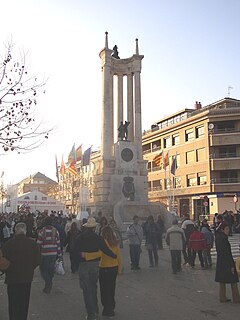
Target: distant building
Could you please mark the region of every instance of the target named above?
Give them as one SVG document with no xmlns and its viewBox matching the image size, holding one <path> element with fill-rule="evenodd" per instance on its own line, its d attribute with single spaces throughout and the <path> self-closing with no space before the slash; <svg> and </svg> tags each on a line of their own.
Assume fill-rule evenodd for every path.
<svg viewBox="0 0 240 320">
<path fill-rule="evenodd" d="M 49 178 L 43 174 L 39 172 L 38 172 L 35 174 L 31 175 L 23 180 L 17 184 L 18 188 L 18 196 L 19 196 L 28 192 L 34 191 L 38 191 L 43 193 L 47 195 L 49 193 L 49 189 L 57 185 L 57 182 Z"/>
<path fill-rule="evenodd" d="M 196 102 L 194 109 L 184 109 L 153 124 L 151 130 L 143 132 L 142 143 L 144 159 L 148 161 L 148 195 L 150 201 L 159 201 L 169 205 L 170 209 L 176 209 L 180 215 L 186 212 L 190 213 L 195 220 L 200 219 L 205 215 L 213 214 L 217 212 L 221 213 L 225 210 L 229 210 L 236 211 L 237 207 L 236 196 L 240 196 L 240 100 L 229 98 L 225 98 L 202 108 L 201 103 Z M 154 162 L 154 158 L 161 153 L 162 151 L 165 156 L 169 155 L 169 164 L 165 170 Z M 175 175 L 171 174 L 170 170 L 174 155 L 177 159 L 177 166 Z"/>
</svg>

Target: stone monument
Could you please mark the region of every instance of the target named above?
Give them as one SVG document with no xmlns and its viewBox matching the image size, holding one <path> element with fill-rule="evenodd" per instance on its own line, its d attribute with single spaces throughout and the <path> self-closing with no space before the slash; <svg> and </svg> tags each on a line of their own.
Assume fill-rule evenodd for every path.
<svg viewBox="0 0 240 320">
<path fill-rule="evenodd" d="M 135 53 L 130 58 L 122 59 L 118 56 L 117 46 L 115 45 L 114 50 L 108 49 L 108 34 L 106 31 L 105 38 L 105 46 L 100 53 L 102 73 L 102 114 L 101 155 L 95 163 L 93 179 L 94 185 L 94 202 L 97 210 L 101 210 L 105 215 L 112 214 L 119 224 L 125 221 L 131 221 L 134 214 L 141 216 L 158 213 L 165 208 L 159 204 L 148 202 L 147 191 L 147 162 L 143 160 L 142 151 L 142 130 L 141 107 L 141 64 L 144 56 L 139 54 L 138 39 L 136 39 L 136 46 Z M 124 77 L 126 77 L 127 85 L 127 92 L 124 92 Z M 124 97 L 126 97 L 127 102 L 124 106 Z M 114 92 L 117 92 L 117 96 L 114 100 Z M 114 106 L 114 101 L 118 102 Z"/>
</svg>

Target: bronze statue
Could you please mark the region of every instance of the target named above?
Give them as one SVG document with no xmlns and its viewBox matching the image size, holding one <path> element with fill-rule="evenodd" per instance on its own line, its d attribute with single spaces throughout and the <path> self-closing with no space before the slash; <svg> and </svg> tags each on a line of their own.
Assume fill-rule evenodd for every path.
<svg viewBox="0 0 240 320">
<path fill-rule="evenodd" d="M 118 128 L 119 134 L 118 132 L 118 137 L 121 141 L 129 139 L 128 138 L 128 127 L 130 123 L 131 122 L 125 121 L 124 125 L 122 120 L 120 123 L 120 126 Z"/>
<path fill-rule="evenodd" d="M 113 51 L 114 51 L 112 55 L 112 57 L 117 58 L 115 59 L 120 59 L 120 58 L 118 54 L 118 49 L 117 51 L 118 47 L 116 45 L 113 47 Z"/>
</svg>

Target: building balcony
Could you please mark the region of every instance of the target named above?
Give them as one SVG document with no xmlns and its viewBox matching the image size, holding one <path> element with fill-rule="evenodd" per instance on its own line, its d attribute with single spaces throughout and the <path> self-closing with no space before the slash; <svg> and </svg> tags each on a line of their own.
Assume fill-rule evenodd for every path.
<svg viewBox="0 0 240 320">
<path fill-rule="evenodd" d="M 239 130 L 224 131 L 220 131 L 220 133 L 219 130 L 216 132 L 212 132 L 214 133 L 210 134 L 209 139 L 210 146 L 214 146 L 231 145 L 237 145 L 239 144 L 240 132 Z"/>
<path fill-rule="evenodd" d="M 212 179 L 211 182 L 213 184 L 236 184 L 240 183 L 240 178 L 214 178 L 216 179 Z"/>
<path fill-rule="evenodd" d="M 217 179 L 213 179 L 211 180 L 212 186 L 211 188 L 212 192 L 233 192 L 233 193 L 237 192 L 240 188 L 240 178 L 219 178 Z"/>
<path fill-rule="evenodd" d="M 153 153 L 162 149 L 161 148 L 159 145 L 158 147 L 156 147 L 152 149 L 143 150 L 143 155 L 150 153 Z"/>
<path fill-rule="evenodd" d="M 226 154 L 225 153 L 226 157 L 223 156 L 223 154 L 219 155 L 210 155 L 211 163 L 211 170 L 239 170 L 240 157 L 235 154 Z"/>
</svg>

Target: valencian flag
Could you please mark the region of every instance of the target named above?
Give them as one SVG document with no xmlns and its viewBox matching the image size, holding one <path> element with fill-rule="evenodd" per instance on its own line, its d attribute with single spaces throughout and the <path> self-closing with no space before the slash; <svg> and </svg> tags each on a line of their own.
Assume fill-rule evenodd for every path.
<svg viewBox="0 0 240 320">
<path fill-rule="evenodd" d="M 162 152 L 160 153 L 154 157 L 153 161 L 156 166 L 158 167 L 162 167 L 163 161 L 163 153 Z"/>
<path fill-rule="evenodd" d="M 90 164 L 91 148 L 93 147 L 88 148 L 83 154 L 82 159 L 82 166 L 85 166 Z"/>
<path fill-rule="evenodd" d="M 59 174 L 58 169 L 57 156 L 55 155 L 56 169 L 56 174 L 57 180 L 59 183 Z"/>
<path fill-rule="evenodd" d="M 174 176 L 177 168 L 177 157 L 175 156 L 174 155 L 171 167 L 171 172 Z"/>
<path fill-rule="evenodd" d="M 61 166 L 60 167 L 60 171 L 59 169 L 60 175 L 64 176 L 63 175 L 65 174 L 65 164 L 63 159 L 63 155 L 62 157 Z"/>
<path fill-rule="evenodd" d="M 69 152 L 68 161 L 68 171 L 74 175 L 78 174 L 77 173 L 76 168 L 76 157 L 75 144 L 74 144 L 70 153 Z"/>
<path fill-rule="evenodd" d="M 82 158 L 82 145 L 80 145 L 76 150 L 76 161 L 80 161 Z"/>
<path fill-rule="evenodd" d="M 162 152 L 163 158 L 163 167 L 165 171 L 166 169 L 166 167 L 169 166 L 169 153 L 167 152 L 165 156 L 164 156 Z"/>
</svg>

